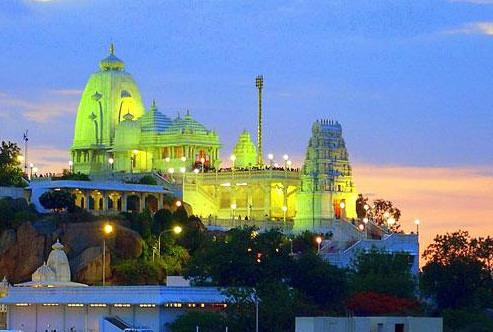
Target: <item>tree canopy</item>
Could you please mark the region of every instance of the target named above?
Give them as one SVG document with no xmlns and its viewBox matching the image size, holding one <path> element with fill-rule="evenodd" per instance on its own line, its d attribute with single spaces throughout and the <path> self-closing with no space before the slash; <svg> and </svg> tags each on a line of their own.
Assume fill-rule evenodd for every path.
<svg viewBox="0 0 493 332">
<path fill-rule="evenodd" d="M 0 186 L 4 186 L 25 187 L 27 183 L 23 178 L 23 172 L 20 165 L 21 165 L 20 158 L 21 158 L 20 149 L 15 143 L 2 141 L 0 147 Z"/>
</svg>

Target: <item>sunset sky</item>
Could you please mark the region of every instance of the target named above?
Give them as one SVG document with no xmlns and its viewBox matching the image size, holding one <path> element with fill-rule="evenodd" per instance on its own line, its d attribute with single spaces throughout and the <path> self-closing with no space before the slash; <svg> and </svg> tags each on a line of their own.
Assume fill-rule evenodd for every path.
<svg viewBox="0 0 493 332">
<path fill-rule="evenodd" d="M 217 130 L 224 145 L 223 156 L 227 156 L 242 129 L 255 133 L 256 109 L 255 75 L 264 74 L 265 150 L 279 156 L 287 152 L 299 166 L 302 162 L 312 122 L 322 117 L 340 121 L 353 164 L 355 181 L 359 190 L 373 198 L 391 199 L 403 212 L 402 222 L 406 230 L 414 230 L 412 219 L 422 219 L 421 233 L 426 245 L 435 234 L 462 228 L 478 235 L 493 235 L 493 40 L 493 0 L 310 1 L 181 1 L 89 0 L 1 0 L 0 9 L 0 138 L 20 142 L 24 129 L 30 129 L 31 160 L 44 172 L 59 170 L 67 164 L 78 100 L 89 75 L 98 69 L 98 61 L 107 55 L 109 42 L 115 42 L 117 56 L 124 60 L 140 87 L 146 106 L 155 98 L 161 111 L 171 116 L 189 109 L 196 119 Z"/>
</svg>

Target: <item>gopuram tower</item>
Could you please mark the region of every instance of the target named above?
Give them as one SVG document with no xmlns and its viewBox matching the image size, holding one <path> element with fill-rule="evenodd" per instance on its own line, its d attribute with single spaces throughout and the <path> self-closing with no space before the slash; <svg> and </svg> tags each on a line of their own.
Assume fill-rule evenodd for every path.
<svg viewBox="0 0 493 332">
<path fill-rule="evenodd" d="M 300 177 L 301 183 L 297 198 L 297 214 L 295 224 L 296 229 L 314 229 L 325 228 L 330 225 L 332 220 L 343 219 L 351 219 L 356 217 L 355 203 L 358 196 L 352 178 L 352 171 L 348 154 L 342 134 L 342 127 L 338 122 L 330 120 L 317 120 L 312 127 L 312 135 L 309 141 L 303 166 Z"/>
</svg>

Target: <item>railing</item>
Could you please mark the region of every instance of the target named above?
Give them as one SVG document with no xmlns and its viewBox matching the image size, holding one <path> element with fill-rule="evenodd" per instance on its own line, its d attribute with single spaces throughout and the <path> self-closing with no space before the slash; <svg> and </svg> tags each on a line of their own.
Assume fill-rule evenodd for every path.
<svg viewBox="0 0 493 332">
<path fill-rule="evenodd" d="M 207 220 L 205 217 L 203 221 L 209 229 L 219 228 L 217 229 L 227 229 L 248 226 L 253 226 L 258 228 L 262 230 L 277 228 L 288 232 L 292 231 L 294 224 L 292 220 L 288 220 L 285 222 L 281 221 L 265 220 L 259 220 L 229 219 L 213 219 Z"/>
</svg>

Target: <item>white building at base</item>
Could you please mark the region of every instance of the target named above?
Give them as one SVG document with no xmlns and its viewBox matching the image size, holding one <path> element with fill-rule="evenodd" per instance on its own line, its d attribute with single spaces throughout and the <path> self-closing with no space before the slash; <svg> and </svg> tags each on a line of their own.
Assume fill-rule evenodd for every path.
<svg viewBox="0 0 493 332">
<path fill-rule="evenodd" d="M 440 317 L 409 317 L 387 316 L 380 316 L 376 317 L 296 317 L 295 332 L 424 332 L 443 332 L 443 319 Z"/>
</svg>

